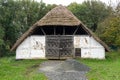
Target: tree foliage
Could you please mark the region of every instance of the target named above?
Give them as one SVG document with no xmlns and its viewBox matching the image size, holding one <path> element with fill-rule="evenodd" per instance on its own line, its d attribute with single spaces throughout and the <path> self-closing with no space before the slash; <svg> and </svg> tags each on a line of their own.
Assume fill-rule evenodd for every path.
<svg viewBox="0 0 120 80">
<path fill-rule="evenodd" d="M 91 1 L 87 0 L 88 1 L 84 1 L 82 4 L 72 3 L 67 7 L 81 20 L 81 21 L 87 25 L 87 27 L 91 28 L 94 32 L 95 32 L 98 26 L 98 23 L 105 19 L 108 15 L 109 17 L 110 10 L 111 12 L 111 7 L 108 6 L 104 3 L 100 1 L 92 0 Z"/>
<path fill-rule="evenodd" d="M 1 56 L 2 56 L 4 52 L 1 51 L 9 51 L 12 46 L 19 37 L 31 26 L 38 20 L 42 18 L 49 10 L 52 10 L 50 9 L 54 7 L 57 5 L 47 5 L 41 1 L 40 3 L 33 0 L 0 0 L 0 52 Z"/>
<path fill-rule="evenodd" d="M 110 46 L 113 48 L 115 47 L 120 48 L 120 35 L 119 37 L 120 33 L 120 3 L 119 3 L 112 14 L 108 17 L 102 22 L 100 23 L 98 28 L 96 32 L 101 38 L 103 40 Z"/>
</svg>

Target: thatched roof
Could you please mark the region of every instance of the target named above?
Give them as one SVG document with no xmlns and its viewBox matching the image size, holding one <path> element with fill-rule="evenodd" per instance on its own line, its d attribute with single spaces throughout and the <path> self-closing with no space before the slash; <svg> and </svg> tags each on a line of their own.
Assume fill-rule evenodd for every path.
<svg viewBox="0 0 120 80">
<path fill-rule="evenodd" d="M 63 25 L 72 26 L 79 25 L 81 22 L 72 14 L 73 13 L 69 11 L 69 10 L 62 6 L 57 6 L 59 7 L 56 7 L 46 14 L 42 19 L 38 21 L 38 26 L 47 25 Z"/>
<path fill-rule="evenodd" d="M 73 12 L 70 12 L 66 7 L 59 5 L 61 6 L 58 6 L 54 8 L 46 14 L 43 18 L 38 21 L 32 26 L 28 29 L 29 30 L 25 32 L 16 42 L 11 49 L 11 51 L 15 50 L 26 38 L 32 34 L 32 32 L 38 27 L 45 26 L 49 25 L 48 26 L 52 25 L 53 26 L 57 25 L 62 26 L 72 26 L 70 27 L 74 26 L 78 26 L 82 25 L 81 27 L 90 35 L 94 37 L 94 39 L 98 41 L 98 42 L 104 46 L 106 51 L 109 51 L 109 48 L 106 44 L 93 34 L 93 32 L 89 29 L 78 19 L 71 13 Z"/>
</svg>

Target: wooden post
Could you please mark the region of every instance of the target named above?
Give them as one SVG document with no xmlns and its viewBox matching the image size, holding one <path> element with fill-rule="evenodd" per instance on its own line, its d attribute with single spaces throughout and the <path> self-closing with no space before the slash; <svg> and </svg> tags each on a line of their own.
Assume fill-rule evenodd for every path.
<svg viewBox="0 0 120 80">
<path fill-rule="evenodd" d="M 65 35 L 65 27 L 63 27 L 63 35 Z"/>
<path fill-rule="evenodd" d="M 54 35 L 56 35 L 56 28 L 54 26 Z"/>
</svg>

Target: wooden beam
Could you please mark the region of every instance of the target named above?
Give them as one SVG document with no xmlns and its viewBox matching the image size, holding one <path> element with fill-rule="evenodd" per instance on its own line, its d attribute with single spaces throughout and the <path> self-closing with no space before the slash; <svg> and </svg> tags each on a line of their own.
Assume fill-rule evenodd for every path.
<svg viewBox="0 0 120 80">
<path fill-rule="evenodd" d="M 78 26 L 74 32 L 73 35 L 75 35 L 78 30 L 79 26 Z"/>
<path fill-rule="evenodd" d="M 40 28 L 44 35 L 46 35 L 45 30 L 44 32 L 43 28 Z"/>
</svg>

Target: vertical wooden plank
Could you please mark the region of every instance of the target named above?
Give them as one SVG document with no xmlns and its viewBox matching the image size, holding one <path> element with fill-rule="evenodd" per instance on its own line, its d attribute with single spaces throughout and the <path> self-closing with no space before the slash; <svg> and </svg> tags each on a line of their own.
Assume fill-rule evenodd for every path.
<svg viewBox="0 0 120 80">
<path fill-rule="evenodd" d="M 63 35 L 65 35 L 65 27 L 63 27 Z"/>
<path fill-rule="evenodd" d="M 54 35 L 56 35 L 56 27 L 54 27 Z"/>
</svg>

